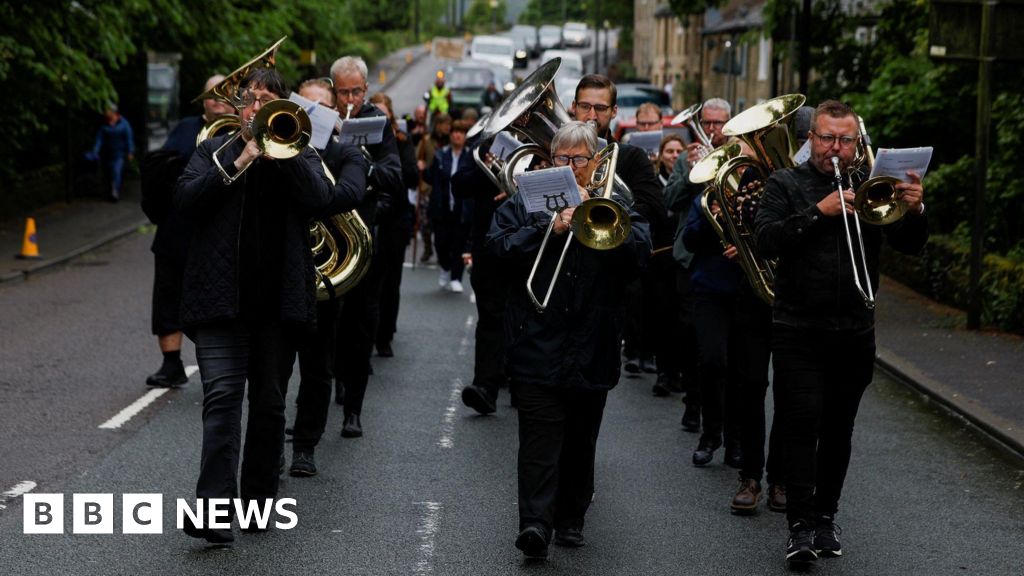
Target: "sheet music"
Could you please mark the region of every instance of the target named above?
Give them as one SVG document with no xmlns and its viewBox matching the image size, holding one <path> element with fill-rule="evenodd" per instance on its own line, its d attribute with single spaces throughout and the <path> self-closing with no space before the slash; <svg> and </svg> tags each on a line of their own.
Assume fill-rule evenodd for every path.
<svg viewBox="0 0 1024 576">
<path fill-rule="evenodd" d="M 663 134 L 661 130 L 656 131 L 640 132 L 632 132 L 628 134 L 629 137 L 628 144 L 642 149 L 650 155 L 653 155 L 658 153 Z"/>
<path fill-rule="evenodd" d="M 910 182 L 910 178 L 905 174 L 909 171 L 915 171 L 923 179 L 927 171 L 933 151 L 933 147 L 917 147 L 919 148 L 889 149 L 882 148 L 878 149 L 870 178 L 878 176 L 893 176 L 905 182 Z"/>
<path fill-rule="evenodd" d="M 296 93 L 292 92 L 288 99 L 298 104 L 306 111 L 310 118 L 312 126 L 312 133 L 310 143 L 313 147 L 319 150 L 325 149 L 328 141 L 334 129 L 335 124 L 339 115 L 337 111 L 318 104 L 317 102 L 307 99 Z"/>
<path fill-rule="evenodd" d="M 684 126 L 675 126 L 671 127 L 666 127 L 662 129 L 663 136 L 667 136 L 669 134 L 678 134 L 682 139 L 685 144 L 690 144 L 693 140 L 693 139 L 688 128 Z"/>
<path fill-rule="evenodd" d="M 523 144 L 506 132 L 502 131 L 495 136 L 490 147 L 490 153 L 496 157 L 504 160 L 508 158 L 516 148 Z"/>
<path fill-rule="evenodd" d="M 383 141 L 383 131 L 388 118 L 384 115 L 371 117 L 343 120 L 340 138 L 342 144 L 366 145 L 377 144 Z"/>
<path fill-rule="evenodd" d="M 523 197 L 528 212 L 544 212 L 548 213 L 579 205 L 581 200 L 576 181 L 571 168 L 566 166 L 525 172 L 514 177 L 518 186 L 519 192 Z"/>
<path fill-rule="evenodd" d="M 799 165 L 803 163 L 809 159 L 811 154 L 811 140 L 807 139 L 801 147 L 796 153 L 793 158 L 795 165 Z"/>
<path fill-rule="evenodd" d="M 401 132 L 408 134 L 408 123 L 406 119 L 402 118 L 397 120 L 397 129 Z"/>
</svg>

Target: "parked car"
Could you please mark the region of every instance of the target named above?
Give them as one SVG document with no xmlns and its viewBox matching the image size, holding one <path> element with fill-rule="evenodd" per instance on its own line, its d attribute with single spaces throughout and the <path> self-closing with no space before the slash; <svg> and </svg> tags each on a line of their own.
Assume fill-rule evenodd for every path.
<svg viewBox="0 0 1024 576">
<path fill-rule="evenodd" d="M 537 27 L 529 25 L 515 25 L 509 31 L 507 35 L 513 38 L 520 37 L 524 39 L 526 46 L 530 58 L 535 58 L 539 56 L 541 51 L 539 39 L 539 33 Z"/>
<path fill-rule="evenodd" d="M 563 48 L 570 47 L 589 47 L 591 43 L 590 35 L 587 25 L 583 23 L 573 22 L 566 22 L 562 28 L 561 45 Z"/>
<path fill-rule="evenodd" d="M 514 67 L 515 53 L 515 43 L 509 38 L 498 36 L 491 36 L 484 35 L 474 37 L 471 43 L 469 51 L 469 56 L 474 59 L 487 61 L 504 66 L 510 69 Z"/>
<path fill-rule="evenodd" d="M 557 48 L 561 47 L 562 37 L 562 31 L 561 27 L 553 25 L 544 25 L 539 28 L 538 34 L 539 40 L 539 46 L 541 50 Z"/>
</svg>

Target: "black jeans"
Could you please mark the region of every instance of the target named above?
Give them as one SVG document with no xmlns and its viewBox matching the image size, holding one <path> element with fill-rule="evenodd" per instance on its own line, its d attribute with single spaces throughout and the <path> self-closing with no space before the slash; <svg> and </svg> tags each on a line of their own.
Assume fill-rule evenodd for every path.
<svg viewBox="0 0 1024 576">
<path fill-rule="evenodd" d="M 505 372 L 505 354 L 503 338 L 503 316 L 507 298 L 509 284 L 503 273 L 502 263 L 491 256 L 478 255 L 474 257 L 470 280 L 475 294 L 478 314 L 475 336 L 475 359 L 473 384 L 487 391 L 491 399 L 497 398 L 499 388 L 508 381 Z"/>
<path fill-rule="evenodd" d="M 379 299 L 383 275 L 379 260 L 375 259 L 365 277 L 353 289 L 346 293 L 337 327 L 337 354 L 335 360 L 335 376 L 345 384 L 345 414 L 360 414 L 368 382 L 370 366 L 370 359 L 375 341 L 379 317 Z"/>
<path fill-rule="evenodd" d="M 399 219 L 378 224 L 377 243 L 374 247 L 375 257 L 380 260 L 381 274 L 381 291 L 379 301 L 379 321 L 375 339 L 378 349 L 391 342 L 396 331 L 400 304 L 400 288 L 404 265 L 405 250 L 409 241 L 410 231 L 408 226 Z"/>
<path fill-rule="evenodd" d="M 333 387 L 337 323 L 340 313 L 341 299 L 317 302 L 317 330 L 315 335 L 306 338 L 298 352 L 300 375 L 293 439 L 293 450 L 297 452 L 313 452 L 324 432 L 327 422 Z"/>
<path fill-rule="evenodd" d="M 462 255 L 466 247 L 466 234 L 458 214 L 447 213 L 438 221 L 433 221 L 434 247 L 437 255 L 438 263 L 442 269 L 450 272 L 450 278 L 461 282 L 464 270 Z"/>
<path fill-rule="evenodd" d="M 238 469 L 241 434 L 242 403 L 248 381 L 249 412 L 241 470 L 240 492 L 243 499 L 258 500 L 277 497 L 278 478 L 284 438 L 284 390 L 294 357 L 293 336 L 279 324 L 255 326 L 233 321 L 201 326 L 194 331 L 196 354 L 203 384 L 203 434 L 201 464 L 196 493 L 199 498 L 234 498 L 238 496 Z"/>
<path fill-rule="evenodd" d="M 701 393 L 702 438 L 721 439 L 724 431 L 725 443 L 738 443 L 740 439 L 740 428 L 739 395 L 741 379 L 740 366 L 745 363 L 744 341 L 741 326 L 746 314 L 739 309 L 741 297 L 726 294 L 698 293 L 693 296 L 693 318 L 698 337 L 698 377 Z M 763 377 L 767 378 L 767 366 Z"/>
<path fill-rule="evenodd" d="M 520 530 L 528 526 L 541 526 L 550 537 L 551 529 L 581 528 L 594 491 L 594 459 L 607 391 L 576 389 L 512 382 L 516 396 L 519 424 L 518 491 Z"/>
<path fill-rule="evenodd" d="M 674 341 L 677 347 L 674 351 L 677 356 L 678 370 L 682 376 L 684 391 L 684 404 L 700 409 L 700 391 L 698 370 L 699 348 L 697 333 L 693 318 L 693 301 L 694 295 L 691 288 L 690 272 L 676 262 L 674 299 L 676 305 L 671 308 L 669 314 L 678 318 L 678 334 Z"/>
<path fill-rule="evenodd" d="M 835 516 L 850 459 L 853 426 L 863 393 L 872 380 L 875 352 L 874 327 L 858 331 L 836 331 L 803 329 L 777 323 L 773 327 L 774 381 L 778 403 L 776 407 L 782 427 L 783 461 L 787 491 L 787 517 L 791 527 L 796 521 L 812 522 L 822 515 Z"/>
</svg>

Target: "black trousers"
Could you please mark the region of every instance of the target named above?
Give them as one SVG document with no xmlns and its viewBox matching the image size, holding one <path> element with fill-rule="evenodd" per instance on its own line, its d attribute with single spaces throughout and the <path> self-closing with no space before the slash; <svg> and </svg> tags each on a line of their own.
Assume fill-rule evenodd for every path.
<svg viewBox="0 0 1024 576">
<path fill-rule="evenodd" d="M 459 215 L 452 213 L 447 213 L 439 220 L 433 221 L 434 246 L 439 264 L 443 270 L 450 271 L 451 279 L 461 281 L 464 270 L 462 255 L 466 247 L 466 234 L 460 221 Z"/>
<path fill-rule="evenodd" d="M 594 460 L 607 392 L 566 388 L 512 382 L 517 402 L 519 424 L 518 491 L 520 530 L 528 526 L 539 526 L 550 536 L 552 529 L 581 528 L 594 491 Z"/>
<path fill-rule="evenodd" d="M 163 336 L 182 331 L 183 327 L 180 318 L 184 266 L 180 259 L 161 254 L 154 254 L 154 282 L 152 308 L 151 330 L 154 335 Z"/>
<path fill-rule="evenodd" d="M 787 518 L 791 526 L 797 521 L 812 522 L 822 515 L 835 516 L 851 455 L 853 427 L 861 398 L 872 379 L 875 353 L 874 328 L 857 331 L 838 331 L 803 329 L 776 323 L 773 327 L 774 383 L 777 388 L 778 410 L 782 427 L 783 460 L 787 493 Z"/>
<path fill-rule="evenodd" d="M 475 335 L 475 356 L 473 385 L 484 388 L 493 400 L 497 398 L 499 388 L 506 383 L 503 316 L 507 299 L 509 282 L 503 273 L 502 263 L 493 257 L 484 255 L 474 256 L 470 280 L 475 294 L 478 317 Z"/>
<path fill-rule="evenodd" d="M 293 428 L 293 450 L 297 452 L 313 452 L 324 432 L 326 427 L 333 388 L 337 325 L 341 307 L 341 299 L 317 302 L 317 329 L 315 335 L 306 338 L 298 351 L 300 377 L 295 422 Z"/>
<path fill-rule="evenodd" d="M 626 314 L 622 334 L 624 344 L 623 353 L 626 358 L 654 358 L 654 349 L 652 345 L 653 339 L 648 333 L 648 316 L 645 312 L 645 302 L 644 277 L 633 280 L 626 286 L 624 295 L 625 309 Z"/>
<path fill-rule="evenodd" d="M 375 247 L 375 257 L 380 260 L 381 276 L 381 289 L 379 303 L 379 320 L 375 340 L 378 348 L 390 344 L 397 329 L 397 321 L 400 303 L 400 288 L 404 266 L 405 250 L 410 238 L 410 230 L 407 224 L 399 220 L 379 223 L 378 227 L 377 240 Z"/>
<path fill-rule="evenodd" d="M 379 300 L 382 277 L 380 262 L 375 258 L 365 277 L 353 289 L 346 293 L 337 325 L 337 352 L 335 360 L 335 376 L 345 384 L 344 407 L 345 414 L 360 414 L 368 382 L 370 366 L 370 359 L 375 341 L 379 318 Z"/>
<path fill-rule="evenodd" d="M 238 496 L 238 470 L 241 435 L 242 403 L 248 381 L 249 412 L 241 468 L 240 491 L 242 499 L 257 500 L 277 497 L 278 478 L 284 438 L 284 389 L 295 353 L 293 333 L 279 325 L 250 326 L 241 322 L 222 322 L 199 327 L 194 332 L 197 359 L 203 384 L 203 434 L 201 464 L 196 493 L 199 498 L 234 498 Z"/>
<path fill-rule="evenodd" d="M 670 371 L 674 365 L 682 377 L 685 396 L 684 400 L 685 404 L 700 409 L 700 391 L 698 371 L 699 352 L 697 334 L 693 318 L 693 296 L 689 271 L 676 262 L 675 275 L 675 283 L 673 295 L 675 305 L 669 307 L 670 312 L 667 316 L 677 319 L 676 327 L 669 330 L 676 334 L 671 340 L 676 347 L 671 351 L 678 360 L 668 366 Z"/>
</svg>

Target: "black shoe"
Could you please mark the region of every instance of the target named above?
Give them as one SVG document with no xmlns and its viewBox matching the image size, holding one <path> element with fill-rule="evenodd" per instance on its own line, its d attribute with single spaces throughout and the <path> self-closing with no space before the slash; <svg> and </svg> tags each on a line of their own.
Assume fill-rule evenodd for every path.
<svg viewBox="0 0 1024 576">
<path fill-rule="evenodd" d="M 693 453 L 692 458 L 693 464 L 698 467 L 704 467 L 712 461 L 715 450 L 721 446 L 722 442 L 720 437 L 711 438 L 706 436 L 701 436 L 697 450 Z"/>
<path fill-rule="evenodd" d="M 738 442 L 731 442 L 726 447 L 724 461 L 727 466 L 736 469 L 741 469 L 743 465 L 743 461 L 742 450 Z"/>
<path fill-rule="evenodd" d="M 640 367 L 643 373 L 648 373 L 653 374 L 657 373 L 657 368 L 655 363 L 652 358 L 642 358 L 640 361 Z"/>
<path fill-rule="evenodd" d="M 289 471 L 289 475 L 295 477 L 309 477 L 314 476 L 318 473 L 313 452 L 297 452 L 293 452 L 292 463 Z"/>
<path fill-rule="evenodd" d="M 534 526 L 528 526 L 521 531 L 518 536 L 515 543 L 516 548 L 522 551 L 527 558 L 534 559 L 546 559 L 548 555 L 548 544 L 544 532 L 541 528 Z"/>
<path fill-rule="evenodd" d="M 639 374 L 641 371 L 640 360 L 637 358 L 633 358 L 627 357 L 624 368 L 627 373 L 634 374 Z"/>
<path fill-rule="evenodd" d="M 188 536 L 199 539 L 205 539 L 208 543 L 218 545 L 228 545 L 234 542 L 234 537 L 232 531 L 228 529 L 201 528 L 194 525 L 190 520 L 186 519 L 181 530 Z"/>
<path fill-rule="evenodd" d="M 655 383 L 652 388 L 652 394 L 657 397 L 662 397 L 669 396 L 671 392 L 670 389 L 670 376 L 665 373 L 659 374 Z"/>
<path fill-rule="evenodd" d="M 814 548 L 815 530 L 808 525 L 802 522 L 796 522 L 790 529 L 790 535 L 787 543 L 786 556 L 786 560 L 792 565 L 805 565 L 812 564 L 817 560 L 818 556 Z"/>
<path fill-rule="evenodd" d="M 686 431 L 695 433 L 700 431 L 700 409 L 699 405 L 691 404 L 686 404 L 683 416 L 681 422 L 682 428 Z"/>
<path fill-rule="evenodd" d="M 389 358 L 394 356 L 394 353 L 390 343 L 385 343 L 381 344 L 377 344 L 376 348 L 377 350 L 378 356 L 383 357 Z"/>
<path fill-rule="evenodd" d="M 147 386 L 167 388 L 180 386 L 188 382 L 188 378 L 185 372 L 183 364 L 179 363 L 169 365 L 165 363 L 157 372 L 147 377 L 146 382 Z"/>
<path fill-rule="evenodd" d="M 343 425 L 341 432 L 341 436 L 344 438 L 352 438 L 361 437 L 363 434 L 361 426 L 360 418 L 358 414 L 345 414 Z"/>
<path fill-rule="evenodd" d="M 486 415 L 496 412 L 496 403 L 485 390 L 475 385 L 471 385 L 463 388 L 462 393 L 462 401 L 464 405 L 473 409 L 481 415 Z"/>
<path fill-rule="evenodd" d="M 581 528 L 567 528 L 565 529 L 558 529 L 555 533 L 554 544 L 561 547 L 574 548 L 579 548 L 586 545 L 586 541 L 583 535 Z"/>
<path fill-rule="evenodd" d="M 813 542 L 815 551 L 819 557 L 825 558 L 838 557 L 842 556 L 842 549 L 838 536 L 842 531 L 840 527 L 836 525 L 831 517 L 826 516 L 822 516 L 819 520 L 814 532 L 814 537 Z"/>
</svg>

